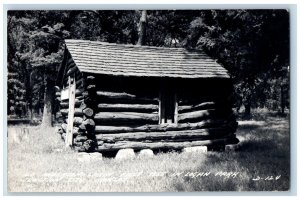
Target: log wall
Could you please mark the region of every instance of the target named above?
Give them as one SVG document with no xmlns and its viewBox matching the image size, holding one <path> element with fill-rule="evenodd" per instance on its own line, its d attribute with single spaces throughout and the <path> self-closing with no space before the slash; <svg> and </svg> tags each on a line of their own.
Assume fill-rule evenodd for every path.
<svg viewBox="0 0 300 200">
<path fill-rule="evenodd" d="M 199 89 L 199 93 L 193 89 L 190 90 L 185 87 L 191 87 L 180 83 L 173 82 L 168 84 L 180 89 L 175 90 L 177 98 L 177 123 L 171 124 L 159 124 L 159 91 L 161 86 L 161 82 L 157 81 L 157 85 L 153 84 L 154 79 L 147 88 L 154 88 L 155 92 L 148 91 L 144 93 L 130 90 L 133 86 L 127 82 L 123 88 L 121 83 L 118 88 L 100 87 L 106 84 L 100 81 L 96 87 L 97 109 L 94 116 L 95 126 L 94 134 L 100 152 L 117 150 L 121 148 L 132 148 L 138 150 L 146 148 L 159 149 L 170 148 L 179 149 L 187 146 L 204 145 L 208 146 L 223 145 L 238 142 L 234 134 L 237 127 L 237 123 L 231 109 L 230 89 L 220 88 L 222 92 Z M 136 81 L 137 85 L 141 85 L 141 89 L 146 88 L 142 82 Z M 114 85 L 113 80 L 106 82 Z M 221 85 L 215 85 L 217 89 Z"/>
<path fill-rule="evenodd" d="M 78 70 L 74 69 L 74 65 L 70 62 L 66 75 L 72 75 L 76 76 L 76 91 L 74 129 L 74 145 L 77 151 L 97 151 L 101 152 L 118 150 L 122 148 L 131 148 L 138 150 L 147 148 L 158 149 L 180 149 L 186 147 L 203 145 L 208 146 L 217 146 L 229 144 L 234 144 L 238 142 L 234 134 L 237 127 L 237 123 L 231 109 L 231 89 L 223 86 L 227 84 L 219 83 L 207 88 L 204 81 L 205 88 L 201 87 L 189 87 L 198 84 L 182 81 L 168 83 L 176 89 L 177 106 L 176 110 L 177 116 L 174 124 L 159 124 L 159 92 L 162 82 L 158 80 L 146 80 L 134 78 L 128 79 L 115 77 L 97 76 L 93 74 L 81 74 Z M 65 122 L 67 121 L 66 117 L 68 113 L 68 100 L 59 102 L 60 110 Z M 66 124 L 63 122 L 60 132 L 64 138 Z"/>
</svg>

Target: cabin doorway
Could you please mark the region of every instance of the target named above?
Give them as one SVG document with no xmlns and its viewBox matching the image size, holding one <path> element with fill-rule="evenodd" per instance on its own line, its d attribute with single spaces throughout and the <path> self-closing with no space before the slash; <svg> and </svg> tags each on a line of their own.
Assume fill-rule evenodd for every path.
<svg viewBox="0 0 300 200">
<path fill-rule="evenodd" d="M 175 91 L 169 85 L 165 85 L 165 86 L 161 88 L 159 98 L 160 102 L 159 109 L 159 124 L 176 124 L 177 122 L 177 100 Z"/>
</svg>

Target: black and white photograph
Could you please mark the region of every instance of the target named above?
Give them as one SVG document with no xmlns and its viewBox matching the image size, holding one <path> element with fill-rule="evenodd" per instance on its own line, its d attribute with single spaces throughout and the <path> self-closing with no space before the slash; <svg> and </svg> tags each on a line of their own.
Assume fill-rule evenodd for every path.
<svg viewBox="0 0 300 200">
<path fill-rule="evenodd" d="M 11 193 L 54 192 L 195 192 L 260 192 L 285 192 L 291 189 L 291 134 L 290 130 L 291 112 L 290 78 L 292 69 L 291 62 L 291 13 L 289 9 L 280 8 L 245 9 L 86 9 L 43 10 L 31 9 L 9 9 L 6 14 L 6 46 L 7 56 L 6 77 L 7 83 L 4 100 L 7 117 L 7 191 Z"/>
</svg>

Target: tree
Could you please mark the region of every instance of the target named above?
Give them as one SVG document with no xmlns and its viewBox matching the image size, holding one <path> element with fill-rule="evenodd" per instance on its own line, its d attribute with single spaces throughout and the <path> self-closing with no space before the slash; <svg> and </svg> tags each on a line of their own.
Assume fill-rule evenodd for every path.
<svg viewBox="0 0 300 200">
<path fill-rule="evenodd" d="M 24 85 L 20 80 L 19 82 L 19 77 L 18 73 L 11 73 L 11 71 L 8 75 L 8 98 L 9 100 L 7 104 L 8 114 L 11 115 L 16 115 L 19 117 L 25 116 L 27 108 L 26 109 L 27 103 L 25 97 L 26 90 L 25 89 Z"/>
<path fill-rule="evenodd" d="M 139 24 L 139 38 L 137 44 L 138 45 L 144 45 L 145 43 L 146 35 L 146 31 L 147 15 L 147 11 L 145 10 L 143 10 L 142 13 Z"/>
<path fill-rule="evenodd" d="M 51 126 L 52 122 L 52 112 L 54 92 L 55 81 L 57 72 L 63 56 L 62 42 L 62 37 L 67 36 L 68 32 L 63 29 L 64 25 L 62 23 L 58 23 L 52 26 L 47 25 L 42 27 L 42 29 L 32 32 L 31 39 L 35 45 L 35 49 L 32 53 L 31 59 L 31 63 L 33 67 L 33 70 L 42 71 L 44 95 L 44 105 L 42 123 L 43 126 Z"/>
<path fill-rule="evenodd" d="M 8 29 L 11 31 L 8 37 L 9 63 L 13 63 L 14 60 L 16 65 L 11 65 L 21 76 L 21 80 L 24 81 L 26 87 L 27 101 L 31 110 L 33 105 L 39 107 L 44 105 L 43 124 L 46 125 L 51 125 L 51 101 L 53 95 L 51 91 L 54 85 L 54 80 L 56 76 L 56 72 L 62 58 L 62 38 L 68 36 L 68 32 L 63 29 L 64 25 L 58 22 L 68 19 L 65 12 L 41 11 L 11 11 L 9 14 L 9 18 Z M 43 102 L 39 98 L 43 92 L 44 96 Z"/>
<path fill-rule="evenodd" d="M 77 10 L 73 11 L 8 11 L 8 69 L 10 82 L 8 88 L 8 106 L 18 108 L 11 102 L 16 102 L 13 88 L 18 87 L 20 91 L 25 90 L 25 94 L 18 94 L 20 98 L 26 105 L 23 109 L 38 113 L 43 106 L 45 124 L 51 124 L 50 115 L 52 108 L 51 104 L 53 91 L 51 91 L 58 68 L 62 58 L 63 38 L 83 39 L 126 44 L 143 44 L 151 46 L 198 48 L 204 49 L 209 55 L 213 57 L 227 69 L 233 79 L 237 111 L 243 105 L 246 109 L 246 115 L 250 115 L 251 107 L 266 107 L 284 112 L 284 108 L 288 107 L 289 99 L 289 15 L 286 10 L 156 10 L 147 10 L 147 22 L 140 11 L 128 10 L 105 10 L 91 11 Z M 144 43 L 139 37 L 139 24 L 142 31 L 144 23 L 147 23 L 147 30 L 144 35 Z"/>
<path fill-rule="evenodd" d="M 277 74 L 287 75 L 286 72 L 281 73 L 281 69 L 286 68 L 289 58 L 289 16 L 287 10 L 214 10 L 210 11 L 203 11 L 200 16 L 191 22 L 190 34 L 188 40 L 187 45 L 195 47 L 203 47 L 210 55 L 214 57 L 227 68 L 234 81 L 236 97 L 245 107 L 245 115 L 250 117 L 250 110 L 257 98 L 254 93 L 259 89 L 257 84 L 262 74 L 269 75 L 264 81 L 275 78 Z"/>
<path fill-rule="evenodd" d="M 146 39 L 145 44 L 151 46 L 177 47 L 184 47 L 187 38 L 190 25 L 191 21 L 199 14 L 199 11 L 189 10 L 190 11 L 180 10 L 148 10 L 147 13 L 147 28 Z"/>
<path fill-rule="evenodd" d="M 7 29 L 9 34 L 7 39 L 8 49 L 8 107 L 8 114 L 15 114 L 15 110 L 19 113 L 19 117 L 26 116 L 28 109 L 31 110 L 31 104 L 30 97 L 31 99 L 30 74 L 30 65 L 26 56 L 26 52 L 30 51 L 26 41 L 29 39 L 29 32 L 37 23 L 35 19 L 27 18 L 23 11 L 8 11 L 8 25 Z"/>
<path fill-rule="evenodd" d="M 138 39 L 138 35 L 137 26 L 139 18 L 139 14 L 137 11 L 129 10 L 100 10 L 94 11 L 90 10 L 88 11 L 72 11 L 68 14 L 73 17 L 73 20 L 69 19 L 66 28 L 70 33 L 70 37 L 74 39 L 82 39 L 115 43 L 130 44 L 135 44 Z"/>
</svg>

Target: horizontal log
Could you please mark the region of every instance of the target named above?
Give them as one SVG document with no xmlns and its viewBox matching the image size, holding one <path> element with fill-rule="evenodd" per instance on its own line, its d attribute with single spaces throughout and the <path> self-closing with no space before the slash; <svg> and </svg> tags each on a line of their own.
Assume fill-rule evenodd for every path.
<svg viewBox="0 0 300 200">
<path fill-rule="evenodd" d="M 186 96 L 182 97 L 179 98 L 178 103 L 180 105 L 184 105 L 199 104 L 207 102 L 214 102 L 218 104 L 227 104 L 229 103 L 231 99 L 231 95 L 227 94 L 229 95 L 219 96 L 208 96 L 194 97 L 190 97 Z"/>
<path fill-rule="evenodd" d="M 74 116 L 82 116 L 83 114 L 81 109 L 75 108 L 74 112 Z M 61 114 L 66 116 L 67 114 L 68 116 L 69 109 L 61 109 L 60 112 L 61 110 Z"/>
<path fill-rule="evenodd" d="M 203 110 L 190 112 L 186 113 L 178 114 L 178 123 L 189 122 L 197 121 L 200 120 L 218 118 L 222 117 L 226 118 L 231 116 L 232 112 L 231 110 L 223 110 L 213 109 L 209 109 L 207 110 Z"/>
<path fill-rule="evenodd" d="M 201 110 L 211 109 L 216 107 L 216 103 L 214 102 L 203 102 L 203 103 L 191 105 L 184 105 L 180 106 L 179 104 L 178 109 L 178 113 L 182 113 L 194 111 Z"/>
<path fill-rule="evenodd" d="M 201 120 L 202 119 L 206 119 L 213 116 L 214 114 L 215 116 L 216 111 L 213 109 L 209 109 L 211 110 L 207 110 L 197 111 L 181 114 L 178 115 L 178 122 L 182 122 L 187 121 L 191 119 L 197 119 Z"/>
<path fill-rule="evenodd" d="M 158 98 L 142 97 L 136 95 L 130 94 L 123 92 L 111 92 L 97 91 L 96 93 L 98 97 L 99 98 L 103 101 L 107 100 L 111 101 L 122 102 L 133 102 L 131 103 L 138 102 L 147 102 L 155 104 L 158 103 Z"/>
<path fill-rule="evenodd" d="M 152 133 L 146 132 L 125 133 L 111 134 L 96 134 L 96 139 L 105 142 L 115 142 L 127 140 L 134 141 L 144 141 L 148 140 L 152 142 L 158 140 L 162 140 L 175 141 L 179 139 L 187 140 L 206 139 L 215 139 L 231 135 L 233 132 L 227 128 L 223 127 L 221 128 L 212 128 L 204 129 L 188 130 L 178 131 L 156 132 L 150 132 Z"/>
<path fill-rule="evenodd" d="M 123 92 L 124 93 L 111 92 L 97 91 L 97 95 L 101 97 L 117 98 L 125 98 L 132 99 L 136 98 L 136 95 L 130 94 Z"/>
<path fill-rule="evenodd" d="M 130 112 L 151 112 L 158 111 L 158 105 L 152 104 L 98 104 L 98 109 L 101 111 L 110 111 L 114 112 L 116 111 L 123 112 L 121 111 Z"/>
<path fill-rule="evenodd" d="M 158 115 L 156 114 L 141 113 L 131 112 L 100 112 L 94 116 L 95 121 L 102 122 L 129 122 L 127 123 L 134 122 L 132 123 L 139 122 L 147 122 L 158 123 Z"/>
<path fill-rule="evenodd" d="M 108 143 L 104 143 L 98 146 L 98 150 L 96 150 L 100 152 L 111 151 L 116 151 L 122 149 L 131 148 L 135 150 L 148 149 L 182 149 L 186 147 L 201 146 L 225 145 L 228 144 L 236 144 L 240 141 L 237 138 L 233 137 L 227 137 L 229 138 L 225 138 L 210 140 L 191 141 L 183 142 L 152 142 L 154 143 L 146 142 L 133 142 L 125 141 L 113 143 L 114 144 Z"/>
<path fill-rule="evenodd" d="M 207 120 L 196 123 L 192 123 L 174 124 L 158 124 L 138 126 L 131 126 L 133 127 L 127 126 L 103 126 L 99 125 L 95 127 L 95 132 L 98 133 L 113 133 L 140 132 L 164 132 L 169 131 L 190 130 L 199 129 L 203 128 L 216 127 L 228 126 L 229 122 L 225 120 Z"/>
<path fill-rule="evenodd" d="M 156 139 L 151 139 L 153 140 L 148 139 L 144 140 L 145 139 L 129 139 L 131 140 L 125 139 L 127 140 L 118 139 L 106 138 L 103 140 L 97 140 L 98 147 L 104 144 L 111 144 L 121 142 L 125 143 L 126 142 L 143 142 L 147 143 L 166 142 L 188 142 L 197 141 L 210 140 L 221 139 L 225 137 L 229 137 L 233 135 L 234 134 L 225 134 L 227 135 L 219 136 L 214 136 L 216 137 L 208 136 L 204 136 L 186 137 L 178 137 L 174 139 L 174 138 L 163 136 L 161 138 L 157 137 Z"/>
</svg>

